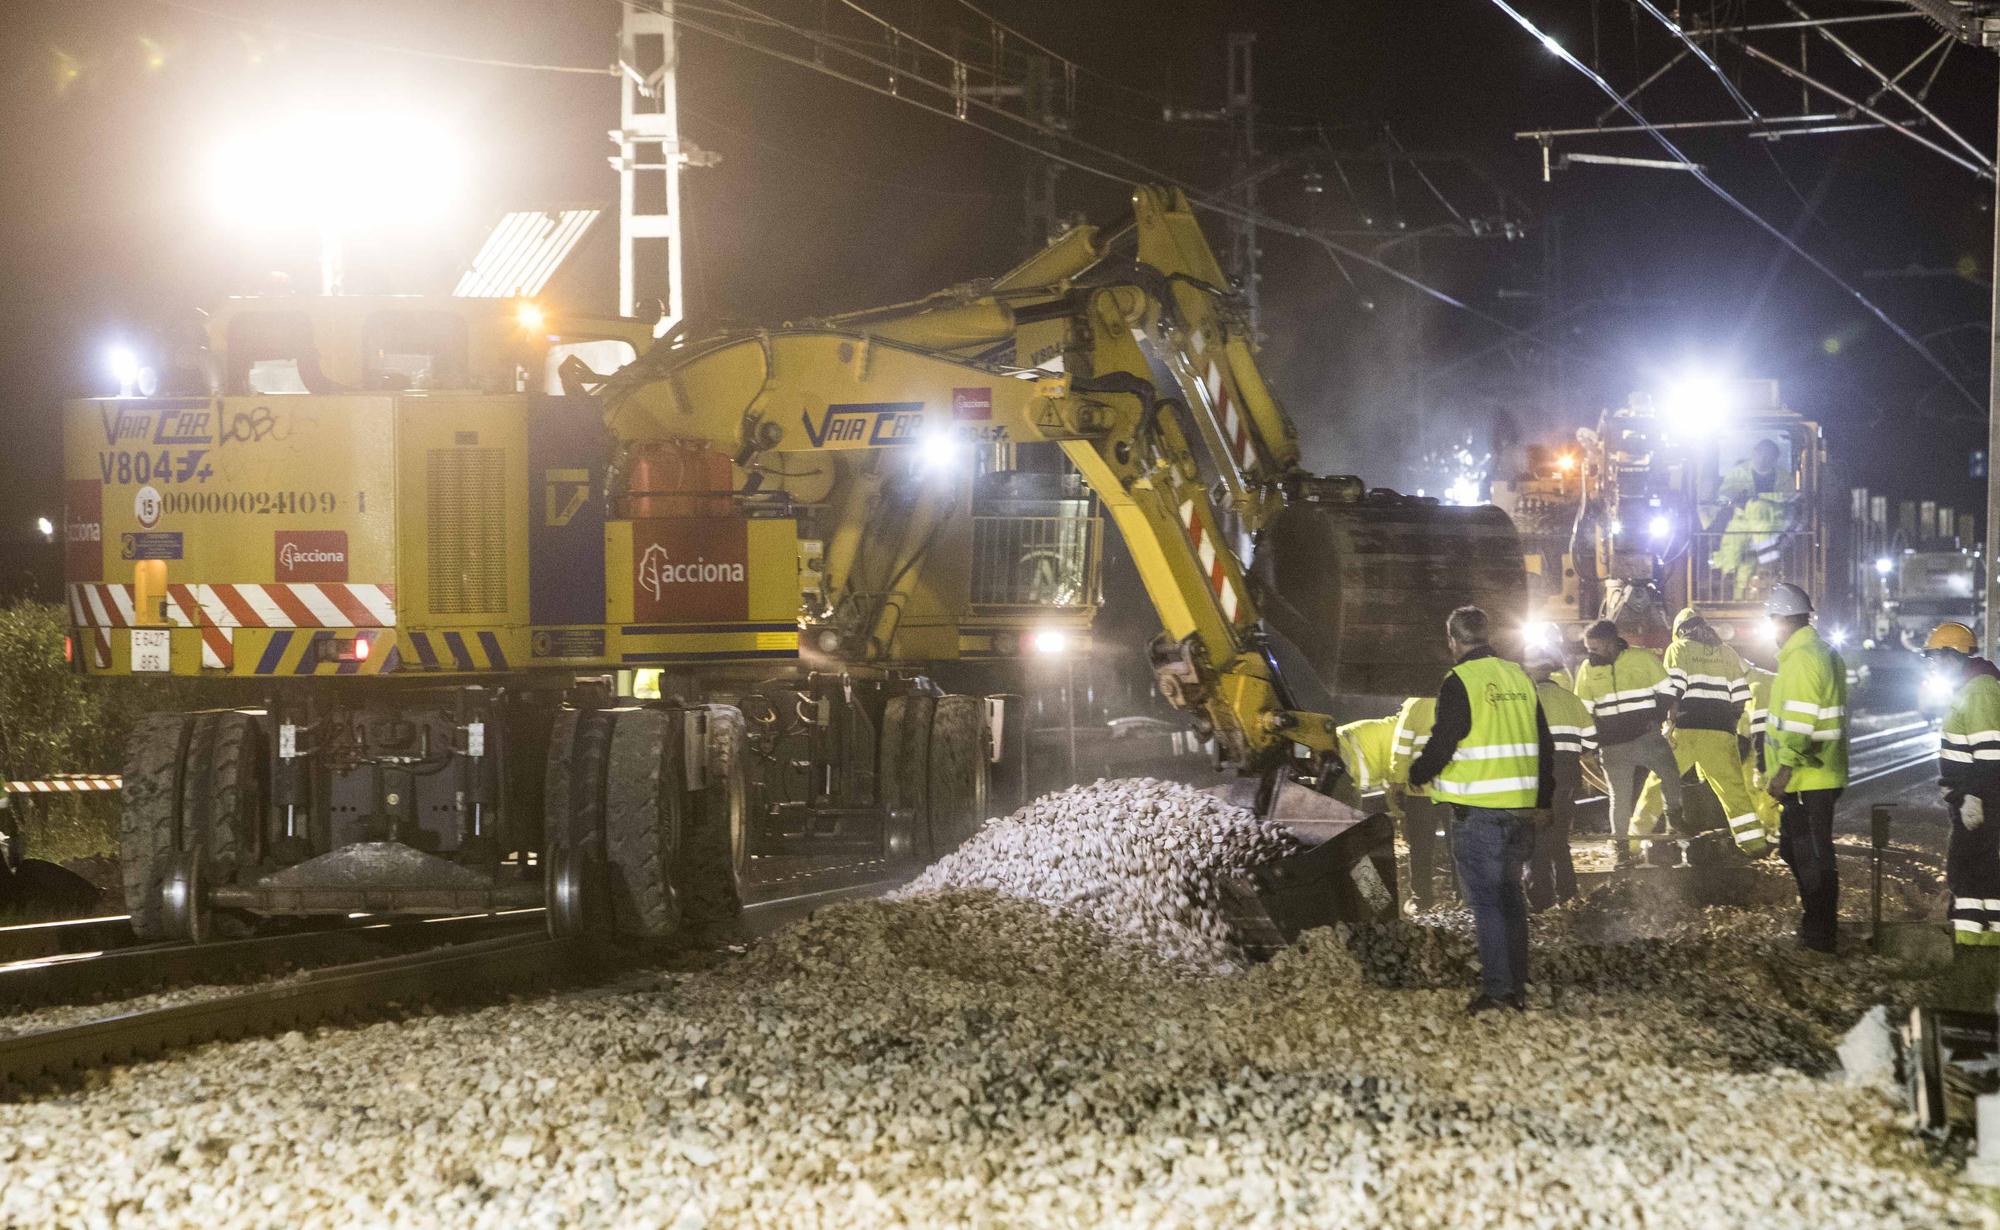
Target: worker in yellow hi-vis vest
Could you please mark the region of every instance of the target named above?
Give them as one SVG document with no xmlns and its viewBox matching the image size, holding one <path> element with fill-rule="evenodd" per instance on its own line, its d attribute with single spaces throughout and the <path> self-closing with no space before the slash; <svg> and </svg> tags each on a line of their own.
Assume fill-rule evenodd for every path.
<svg viewBox="0 0 2000 1230">
<path fill-rule="evenodd" d="M 1447 640 L 1457 662 L 1440 686 L 1430 741 L 1411 769 L 1411 785 L 1430 787 L 1454 808 L 1453 857 L 1474 922 L 1481 969 L 1480 992 L 1468 1005 L 1470 1015 L 1500 1008 L 1524 1009 L 1528 954 L 1527 905 L 1521 880 L 1533 845 L 1536 812 L 1548 809 L 1553 795 L 1554 752 L 1551 734 L 1532 683 L 1519 665 L 1498 656 L 1490 645 L 1488 613 L 1477 607 L 1460 607 L 1447 620 Z"/>
</svg>

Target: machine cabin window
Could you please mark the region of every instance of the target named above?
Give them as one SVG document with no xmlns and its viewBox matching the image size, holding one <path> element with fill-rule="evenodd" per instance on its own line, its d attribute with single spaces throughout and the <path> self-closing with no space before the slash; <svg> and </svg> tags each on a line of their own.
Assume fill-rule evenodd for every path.
<svg viewBox="0 0 2000 1230">
<path fill-rule="evenodd" d="M 467 326 L 462 316 L 446 311 L 398 310 L 374 313 L 367 320 L 364 337 L 365 353 L 364 382 L 369 391 L 397 391 L 469 388 L 472 384 L 469 371 Z"/>
<path fill-rule="evenodd" d="M 251 312 L 236 316 L 229 322 L 226 388 L 231 395 L 271 395 L 332 392 L 332 385 L 321 373 L 311 318 L 304 312 L 283 310 Z"/>
</svg>

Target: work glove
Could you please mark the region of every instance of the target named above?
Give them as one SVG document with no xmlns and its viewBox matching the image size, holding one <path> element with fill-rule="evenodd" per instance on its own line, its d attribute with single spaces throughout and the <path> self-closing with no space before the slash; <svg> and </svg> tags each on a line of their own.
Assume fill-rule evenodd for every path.
<svg viewBox="0 0 2000 1230">
<path fill-rule="evenodd" d="M 1967 795 L 1959 805 L 1959 821 L 1968 832 L 1978 829 L 1984 820 L 1982 799 L 1975 795 Z"/>
</svg>

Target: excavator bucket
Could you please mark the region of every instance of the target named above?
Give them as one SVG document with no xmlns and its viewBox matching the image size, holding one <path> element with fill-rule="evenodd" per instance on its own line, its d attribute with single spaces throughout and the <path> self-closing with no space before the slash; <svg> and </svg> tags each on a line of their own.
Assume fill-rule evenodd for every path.
<svg viewBox="0 0 2000 1230">
<path fill-rule="evenodd" d="M 1433 694 L 1452 663 L 1445 641 L 1444 620 L 1455 607 L 1477 604 L 1492 617 L 1497 649 L 1513 653 L 1528 609 L 1526 574 L 1520 543 L 1511 521 L 1497 507 L 1454 507 L 1380 491 L 1353 499 L 1295 499 L 1258 541 L 1251 582 L 1267 628 L 1279 643 L 1279 665 L 1296 703 L 1346 719 L 1384 715 L 1408 696 Z"/>
<path fill-rule="evenodd" d="M 1223 879 L 1220 888 L 1224 910 L 1247 955 L 1260 959 L 1295 941 L 1304 930 L 1336 924 L 1391 921 L 1398 915 L 1392 824 L 1386 813 L 1366 814 L 1298 782 L 1280 776 L 1265 807 L 1266 814 L 1305 846 L 1300 852 L 1274 859 Z"/>
<path fill-rule="evenodd" d="M 1526 574 L 1512 521 L 1496 508 L 1456 508 L 1385 493 L 1364 495 L 1328 483 L 1328 493 L 1348 498 L 1294 499 L 1260 540 L 1251 577 L 1279 669 L 1294 704 L 1345 719 L 1387 715 L 1407 696 L 1433 694 L 1452 663 L 1444 636 L 1445 618 L 1458 605 L 1479 605 L 1492 616 L 1502 652 L 1513 651 L 1527 604 Z M 1262 864 L 1224 882 L 1224 899 L 1234 927 L 1251 956 L 1268 955 L 1308 929 L 1340 922 L 1383 921 L 1397 917 L 1393 827 L 1387 814 L 1370 814 L 1279 771 L 1235 800 L 1289 831 L 1305 848 L 1300 852 Z"/>
</svg>

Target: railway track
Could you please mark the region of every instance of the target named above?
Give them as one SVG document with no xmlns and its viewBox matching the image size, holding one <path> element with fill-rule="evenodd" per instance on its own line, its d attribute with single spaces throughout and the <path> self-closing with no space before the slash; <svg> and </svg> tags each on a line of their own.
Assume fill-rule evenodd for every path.
<svg viewBox="0 0 2000 1230">
<path fill-rule="evenodd" d="M 0 927 L 0 964 L 58 955 L 94 953 L 134 944 L 128 915 L 116 914 Z"/>
<path fill-rule="evenodd" d="M 239 977 L 295 967 L 311 955 L 339 962 L 285 980 L 165 1007 L 109 1015 L 71 1025 L 0 1037 L 0 1090 L 19 1091 L 47 1080 L 199 1044 L 383 1015 L 409 1004 L 473 1001 L 602 978 L 629 963 L 629 956 L 588 937 L 549 938 L 538 909 L 517 915 L 356 928 L 206 945 L 145 946 L 0 970 L 0 996 L 10 976 L 20 976 L 14 995 L 54 994 L 63 987 L 83 996 L 106 994 L 120 970 L 154 981 L 200 981 L 217 969 Z M 763 936 L 834 901 L 880 894 L 902 880 L 853 874 L 830 886 L 776 884 L 747 903 L 732 939 Z M 356 961 L 339 955 L 389 943 L 424 942 L 423 927 L 458 926 L 447 943 L 396 955 Z M 513 931 L 491 936 L 490 930 L 510 926 Z"/>
<path fill-rule="evenodd" d="M 78 1003 L 137 994 L 169 986 L 239 982 L 291 972 L 307 966 L 357 961 L 478 938 L 539 923 L 540 910 L 524 910 L 492 915 L 390 922 L 198 944 L 137 944 L 93 953 L 52 955 L 0 965 L 0 1010 L 22 1009 L 53 1003 Z"/>
</svg>

